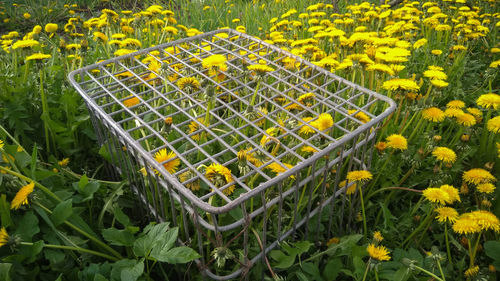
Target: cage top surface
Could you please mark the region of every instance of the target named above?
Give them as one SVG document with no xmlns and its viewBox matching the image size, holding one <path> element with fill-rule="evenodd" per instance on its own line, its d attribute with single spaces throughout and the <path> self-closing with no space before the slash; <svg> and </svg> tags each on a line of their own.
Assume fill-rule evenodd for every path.
<svg viewBox="0 0 500 281">
<path fill-rule="evenodd" d="M 291 182 L 300 177 L 305 167 L 368 130 L 393 111 L 396 106 L 393 100 L 345 80 L 318 66 L 333 60 L 310 45 L 300 46 L 300 57 L 278 47 L 231 29 L 222 29 L 167 43 L 107 60 L 73 71 L 69 76 L 70 81 L 85 100 L 92 114 L 112 127 L 124 149 L 133 148 L 145 162 L 136 168 L 144 174 L 163 178 L 199 207 L 217 213 L 232 208 L 268 187 Z M 213 196 L 220 198 L 214 207 Z M 317 60 L 314 65 L 306 60 Z"/>
</svg>

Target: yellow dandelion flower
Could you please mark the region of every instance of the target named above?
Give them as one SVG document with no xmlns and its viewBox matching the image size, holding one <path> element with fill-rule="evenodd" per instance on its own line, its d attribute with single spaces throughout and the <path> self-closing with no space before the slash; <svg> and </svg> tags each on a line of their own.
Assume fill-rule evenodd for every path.
<svg viewBox="0 0 500 281">
<path fill-rule="evenodd" d="M 430 187 L 424 190 L 423 190 L 422 194 L 428 201 L 439 204 L 444 205 L 449 201 L 451 200 L 448 193 L 442 189 L 440 188 L 432 188 Z"/>
<path fill-rule="evenodd" d="M 381 261 L 386 261 L 390 260 L 389 251 L 383 246 L 376 246 L 373 244 L 369 244 L 368 248 L 367 246 L 367 251 L 371 258 Z"/>
<path fill-rule="evenodd" d="M 312 99 L 313 101 L 315 96 L 314 93 L 307 93 L 302 95 L 296 100 L 300 103 L 304 105 L 309 104 Z"/>
<path fill-rule="evenodd" d="M 214 185 L 219 188 L 225 185 L 234 181 L 230 170 L 224 166 L 216 163 L 212 163 L 211 165 L 206 168 L 205 177 Z M 231 195 L 234 191 L 235 187 L 236 186 L 232 185 L 223 190 L 224 195 Z"/>
<path fill-rule="evenodd" d="M 432 107 L 422 110 L 422 117 L 426 120 L 433 122 L 440 122 L 444 120 L 445 116 L 444 112 L 440 109 L 436 107 Z"/>
<path fill-rule="evenodd" d="M 200 89 L 200 82 L 194 77 L 182 77 L 184 78 L 180 78 L 177 82 L 177 86 L 182 90 L 185 90 L 189 92 L 194 91 L 196 91 Z"/>
<path fill-rule="evenodd" d="M 474 126 L 476 123 L 477 122 L 475 117 L 471 114 L 465 113 L 464 114 L 458 115 L 456 118 L 456 122 L 461 125 L 468 127 Z"/>
<path fill-rule="evenodd" d="M 326 244 L 328 246 L 332 245 L 333 244 L 337 244 L 341 241 L 340 240 L 338 237 L 334 237 L 330 239 Z"/>
<path fill-rule="evenodd" d="M 484 183 L 476 186 L 477 190 L 482 193 L 488 194 L 493 193 L 496 188 L 496 186 L 491 183 Z"/>
<path fill-rule="evenodd" d="M 1 247 L 7 244 L 9 240 L 9 237 L 7 232 L 5 228 L 3 226 L 0 230 L 0 247 Z"/>
<path fill-rule="evenodd" d="M 293 165 L 286 163 L 281 162 L 281 166 L 279 163 L 275 162 L 272 163 L 265 167 L 268 169 L 269 169 L 278 175 L 287 171 L 288 170 L 293 168 Z M 295 176 L 291 175 L 290 177 L 291 179 L 295 179 Z M 283 165 L 287 168 L 284 168 L 282 165 Z"/>
<path fill-rule="evenodd" d="M 500 232 L 500 220 L 492 213 L 488 211 L 484 210 L 478 210 L 470 213 L 470 214 L 476 221 L 479 226 L 483 231 L 492 230 L 496 232 Z"/>
<path fill-rule="evenodd" d="M 476 265 L 476 266 L 471 267 L 467 269 L 464 273 L 464 275 L 466 278 L 470 278 L 476 276 L 479 272 L 479 266 Z"/>
<path fill-rule="evenodd" d="M 448 86 L 449 84 L 448 82 L 441 80 L 437 79 L 433 79 L 430 81 L 432 85 L 438 88 L 443 88 Z"/>
<path fill-rule="evenodd" d="M 185 186 L 193 191 L 196 191 L 200 189 L 200 184 L 198 179 L 188 183 L 184 183 L 196 176 L 196 174 L 190 170 L 187 171 L 179 175 L 179 178 L 180 180 Z"/>
<path fill-rule="evenodd" d="M 373 176 L 370 171 L 364 170 L 357 170 L 355 171 L 351 171 L 347 174 L 346 179 L 349 181 L 357 181 L 361 182 L 370 180 Z"/>
<path fill-rule="evenodd" d="M 168 152 L 167 149 L 164 148 L 160 150 L 154 155 L 155 160 L 161 164 L 163 163 L 164 168 L 171 174 L 174 174 L 177 170 L 180 163 L 180 159 L 176 158 L 176 154 L 172 151 Z"/>
<path fill-rule="evenodd" d="M 377 241 L 378 242 L 384 241 L 382 240 L 384 239 L 380 231 L 375 231 L 373 235 L 373 239 Z"/>
<path fill-rule="evenodd" d="M 299 132 L 300 135 L 304 135 L 306 136 L 315 132 L 313 128 L 312 127 L 312 122 L 309 124 L 311 125 L 303 124 L 303 126 L 301 122 L 302 127 L 300 127 Z M 306 117 L 302 119 L 305 122 L 303 123 L 307 123 L 309 122 L 314 118 L 310 117 Z"/>
<path fill-rule="evenodd" d="M 475 117 L 479 119 L 482 117 L 482 113 L 481 110 L 480 110 L 476 108 L 470 108 L 470 107 L 466 109 L 468 113 L 472 114 Z"/>
<path fill-rule="evenodd" d="M 453 229 L 456 233 L 468 235 L 469 234 L 478 233 L 481 231 L 481 227 L 478 223 L 477 220 L 472 217 L 470 213 L 466 213 L 459 216 L 457 220 L 454 223 L 452 227 Z"/>
<path fill-rule="evenodd" d="M 436 218 L 439 222 L 445 223 L 448 222 L 453 223 L 457 220 L 459 216 L 457 211 L 456 210 L 456 209 L 449 207 L 443 207 L 443 206 L 435 209 L 436 213 L 437 213 Z"/>
<path fill-rule="evenodd" d="M 195 121 L 191 121 L 189 125 L 188 124 L 189 130 L 189 134 L 191 134 L 200 130 L 200 125 Z M 198 141 L 200 138 L 200 134 L 194 134 L 196 135 L 192 135 L 191 138 L 196 141 Z M 204 123 L 206 122 L 205 121 L 204 118 L 198 118 L 197 121 L 205 126 L 209 125 Z"/>
<path fill-rule="evenodd" d="M 28 40 L 21 40 L 17 41 L 12 45 L 12 49 L 25 48 L 27 48 L 40 45 L 40 44 L 38 41 L 30 39 L 26 39 Z"/>
<path fill-rule="evenodd" d="M 0 138 L 0 148 L 1 150 L 4 146 L 4 143 Z"/>
<path fill-rule="evenodd" d="M 496 178 L 489 172 L 483 169 L 479 168 L 475 168 L 464 172 L 462 177 L 464 181 L 468 183 L 478 185 L 483 183 L 487 183 L 491 182 L 496 181 Z"/>
<path fill-rule="evenodd" d="M 266 136 L 268 135 L 263 134 L 261 140 L 260 139 L 260 144 L 261 146 L 265 146 L 272 138 L 272 137 L 276 136 L 279 131 L 277 128 L 273 127 L 266 129 L 266 133 L 271 137 Z"/>
<path fill-rule="evenodd" d="M 26 61 L 35 60 L 40 60 L 47 59 L 53 57 L 50 54 L 36 53 L 31 55 L 27 57 L 26 56 Z"/>
<path fill-rule="evenodd" d="M 319 152 L 316 149 L 310 146 L 303 146 L 301 149 L 302 152 L 307 153 L 312 153 Z"/>
<path fill-rule="evenodd" d="M 50 33 L 55 33 L 57 31 L 58 27 L 58 25 L 54 23 L 50 23 L 46 24 L 44 28 L 45 32 Z"/>
<path fill-rule="evenodd" d="M 123 101 L 123 104 L 127 107 L 131 107 L 136 105 L 140 103 L 140 101 L 137 97 L 130 95 L 127 99 Z"/>
<path fill-rule="evenodd" d="M 60 161 L 58 161 L 58 165 L 62 167 L 64 167 L 68 165 L 70 161 L 70 159 L 69 158 L 65 158 Z"/>
<path fill-rule="evenodd" d="M 495 133 L 499 133 L 500 131 L 500 116 L 496 116 L 498 117 L 491 118 L 487 123 L 487 127 L 488 131 Z"/>
<path fill-rule="evenodd" d="M 437 49 L 433 49 L 435 50 L 431 50 L 431 53 L 434 55 L 438 56 L 442 54 L 443 52 L 444 51 Z"/>
<path fill-rule="evenodd" d="M 456 108 L 447 108 L 444 113 L 446 117 L 457 117 L 463 114 L 464 114 L 463 110 Z"/>
<path fill-rule="evenodd" d="M 384 82 L 382 86 L 383 89 L 395 91 L 398 90 L 417 91 L 421 88 L 420 87 L 416 82 L 410 79 L 407 79 L 395 78 Z"/>
<path fill-rule="evenodd" d="M 33 191 L 35 186 L 34 182 L 32 182 L 22 187 L 16 194 L 14 198 L 11 202 L 11 209 L 18 209 L 21 205 L 25 205 L 28 204 L 28 197 Z"/>
<path fill-rule="evenodd" d="M 402 151 L 407 149 L 407 139 L 401 135 L 397 134 L 392 134 L 386 138 L 386 142 L 387 146 L 394 149 L 398 149 Z"/>
<path fill-rule="evenodd" d="M 476 101 L 477 104 L 487 109 L 492 108 L 496 110 L 497 109 L 500 107 L 500 95 L 499 95 L 492 93 L 488 93 L 480 96 Z"/>
<path fill-rule="evenodd" d="M 454 151 L 446 147 L 437 147 L 432 151 L 432 155 L 436 157 L 439 161 L 443 161 L 445 163 L 453 163 L 455 162 L 457 157 Z"/>
<path fill-rule="evenodd" d="M 489 66 L 491 68 L 498 68 L 500 65 L 500 60 L 496 60 L 496 61 L 491 62 Z"/>
<path fill-rule="evenodd" d="M 324 131 L 324 130 L 328 129 L 333 126 L 334 122 L 332 116 L 328 113 L 321 113 L 316 120 L 311 123 L 314 127 L 320 131 Z"/>
<path fill-rule="evenodd" d="M 446 73 L 443 72 L 438 70 L 427 70 L 423 72 L 424 77 L 431 78 L 429 79 L 445 80 L 448 78 L 446 74 Z"/>
<path fill-rule="evenodd" d="M 222 55 L 216 54 L 217 55 L 212 55 L 202 60 L 202 66 L 207 69 L 214 70 L 226 71 L 227 69 L 226 61 L 226 57 Z"/>
<path fill-rule="evenodd" d="M 275 70 L 275 69 L 267 65 L 263 64 L 256 64 L 248 66 L 248 70 L 252 71 L 254 73 L 258 73 L 256 74 L 262 75 L 266 73 L 267 72 L 271 72 Z"/>
<path fill-rule="evenodd" d="M 427 39 L 423 38 L 418 40 L 413 44 L 413 48 L 416 49 L 418 49 L 425 45 L 426 43 L 427 45 Z"/>
<path fill-rule="evenodd" d="M 371 119 L 368 115 L 363 112 L 360 111 L 353 116 L 362 122 L 362 123 L 366 123 L 370 121 Z M 354 109 L 351 109 L 353 110 L 348 110 L 348 114 L 351 115 L 352 115 L 358 110 Z"/>
<path fill-rule="evenodd" d="M 453 100 L 449 102 L 446 105 L 447 108 L 458 108 L 460 109 L 465 107 L 465 103 L 463 101 L 459 100 Z"/>
<path fill-rule="evenodd" d="M 455 202 L 456 201 L 461 202 L 458 189 L 454 188 L 453 186 L 447 185 L 444 185 L 440 186 L 440 189 L 447 193 L 449 199 L 445 201 L 447 202 L 445 203 L 451 204 Z"/>
</svg>

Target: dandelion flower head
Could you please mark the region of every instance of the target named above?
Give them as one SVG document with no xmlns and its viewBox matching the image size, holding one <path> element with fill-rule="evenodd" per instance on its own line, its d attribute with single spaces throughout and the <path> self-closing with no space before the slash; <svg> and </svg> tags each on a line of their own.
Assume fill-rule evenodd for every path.
<svg viewBox="0 0 500 281">
<path fill-rule="evenodd" d="M 28 197 L 33 191 L 35 186 L 34 182 L 32 182 L 22 187 L 16 194 L 14 198 L 11 202 L 11 209 L 17 209 L 22 205 L 27 205 L 28 203 Z"/>
<path fill-rule="evenodd" d="M 455 162 L 457 157 L 454 151 L 446 147 L 437 147 L 432 151 L 432 155 L 436 157 L 439 161 L 441 161 L 445 163 L 453 163 Z"/>
<path fill-rule="evenodd" d="M 367 251 L 371 258 L 375 259 L 379 261 L 386 261 L 390 260 L 389 251 L 383 246 L 376 246 L 373 244 L 369 244 L 368 248 L 367 246 Z"/>
<path fill-rule="evenodd" d="M 159 150 L 154 156 L 155 160 L 160 163 L 162 163 L 165 169 L 171 174 L 175 173 L 177 170 L 180 163 L 180 159 L 179 158 L 173 159 L 177 156 L 176 155 L 173 151 L 168 152 L 166 148 Z"/>
<path fill-rule="evenodd" d="M 448 222 L 453 223 L 457 220 L 459 216 L 457 210 L 451 207 L 446 207 L 442 206 L 435 209 L 435 210 L 437 214 L 436 218 L 438 221 L 443 223 Z"/>
<path fill-rule="evenodd" d="M 394 149 L 405 150 L 407 149 L 407 140 L 404 136 L 397 134 L 392 134 L 386 138 L 387 146 Z"/>
</svg>

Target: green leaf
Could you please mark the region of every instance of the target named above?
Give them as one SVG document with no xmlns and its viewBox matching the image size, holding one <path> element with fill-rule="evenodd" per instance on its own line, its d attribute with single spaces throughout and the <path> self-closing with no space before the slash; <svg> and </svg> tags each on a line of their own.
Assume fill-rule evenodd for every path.
<svg viewBox="0 0 500 281">
<path fill-rule="evenodd" d="M 5 194 L 1 194 L 0 201 L 0 213 L 1 225 L 6 228 L 11 225 L 13 224 L 10 214 L 10 204 L 7 202 Z"/>
<path fill-rule="evenodd" d="M 14 234 L 18 235 L 23 241 L 30 242 L 35 234 L 39 233 L 40 231 L 38 224 L 39 220 L 38 219 L 34 214 L 33 211 L 27 211 L 18 223 L 17 229 L 16 230 Z"/>
<path fill-rule="evenodd" d="M 277 262 L 277 264 L 274 264 L 273 267 L 284 269 L 288 268 L 292 266 L 295 260 L 296 255 L 292 256 L 286 255 L 285 253 L 279 250 L 274 250 L 269 253 L 269 256 Z"/>
<path fill-rule="evenodd" d="M 166 254 L 161 253 L 158 259 L 158 261 L 165 262 L 172 264 L 185 263 L 192 261 L 195 259 L 200 258 L 200 255 L 194 250 L 188 247 L 182 246 L 180 247 L 176 247 L 169 250 L 165 253 Z"/>
<path fill-rule="evenodd" d="M 95 275 L 93 281 L 107 281 L 109 280 L 102 275 L 98 273 L 98 274 Z"/>
<path fill-rule="evenodd" d="M 494 260 L 494 262 L 493 264 L 497 270 L 500 270 L 500 242 L 498 241 L 486 241 L 488 242 L 484 243 L 484 247 L 486 255 Z"/>
<path fill-rule="evenodd" d="M 89 181 L 87 176 L 83 175 L 78 183 L 73 183 L 73 186 L 76 191 L 81 194 L 83 198 L 82 201 L 83 202 L 93 199 L 93 194 L 98 190 L 100 186 L 99 182 L 95 181 Z"/>
<path fill-rule="evenodd" d="M 144 259 L 141 259 L 137 264 L 132 267 L 126 267 L 122 269 L 120 276 L 122 281 L 135 281 L 143 274 L 144 270 Z"/>
<path fill-rule="evenodd" d="M 12 266 L 12 264 L 8 263 L 0 263 L 0 280 L 9 281 L 11 281 L 10 274 L 10 270 Z"/>
<path fill-rule="evenodd" d="M 128 230 L 119 230 L 115 228 L 114 228 L 103 229 L 102 234 L 105 240 L 106 240 L 111 243 L 109 244 L 120 246 L 132 246 L 134 242 L 135 238 Z"/>
<path fill-rule="evenodd" d="M 409 268 L 403 267 L 401 268 L 399 268 L 394 274 L 392 280 L 397 281 L 404 281 L 408 280 L 411 275 L 411 271 Z"/>
<path fill-rule="evenodd" d="M 323 276 L 325 280 L 331 281 L 336 280 L 337 276 L 339 275 L 340 271 L 343 267 L 342 259 L 338 258 L 334 258 L 329 260 L 325 266 L 323 273 Z"/>
<path fill-rule="evenodd" d="M 68 199 L 58 204 L 51 215 L 51 219 L 56 227 L 57 226 L 58 226 L 71 216 L 73 212 L 72 205 L 72 199 Z"/>
<path fill-rule="evenodd" d="M 366 266 L 365 264 L 359 256 L 355 256 L 354 258 L 353 256 L 354 271 L 354 275 L 358 278 L 356 279 L 360 279 L 364 272 L 366 268 Z"/>
<path fill-rule="evenodd" d="M 322 281 L 323 279 L 321 276 L 319 269 L 315 264 L 308 262 L 310 263 L 303 263 L 301 266 L 302 270 L 310 275 L 312 278 L 308 279 L 311 280 L 315 280 Z"/>
<path fill-rule="evenodd" d="M 34 180 L 36 180 L 36 176 L 35 173 L 37 165 L 36 166 L 37 160 L 37 147 L 38 146 L 34 145 L 31 160 L 31 167 L 30 165 L 31 178 Z"/>
<path fill-rule="evenodd" d="M 136 256 L 147 256 L 156 245 L 163 245 L 165 242 L 165 238 L 167 238 L 167 230 L 170 223 L 166 222 L 155 225 L 150 224 L 146 227 L 142 234 L 142 236 L 137 239 L 134 243 L 133 247 L 133 251 Z"/>
<path fill-rule="evenodd" d="M 113 211 L 115 219 L 119 222 L 125 227 L 133 226 L 129 218 L 121 209 L 118 205 L 119 204 L 115 204 L 113 207 Z"/>
<path fill-rule="evenodd" d="M 173 246 L 178 236 L 178 227 L 174 227 L 166 232 L 167 233 L 163 234 L 161 239 L 163 242 L 152 249 L 151 253 L 151 257 L 160 260 L 160 256 L 164 256 Z"/>
</svg>

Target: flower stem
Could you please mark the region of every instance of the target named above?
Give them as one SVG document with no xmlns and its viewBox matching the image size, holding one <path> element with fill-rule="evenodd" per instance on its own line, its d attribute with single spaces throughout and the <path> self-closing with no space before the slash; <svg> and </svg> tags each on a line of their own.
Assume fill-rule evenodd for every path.
<svg viewBox="0 0 500 281">
<path fill-rule="evenodd" d="M 441 279 L 443 278 L 440 278 L 436 275 L 428 271 L 423 268 L 416 265 L 412 265 L 412 267 L 421 271 L 434 278 L 435 280 L 444 281 L 446 280 Z"/>
<path fill-rule="evenodd" d="M 108 251 L 112 254 L 119 259 L 123 258 L 119 253 L 95 237 L 80 228 L 66 220 L 65 219 L 64 224 L 65 224 L 77 232 L 88 238 L 100 246 Z M 52 214 L 52 211 L 38 202 L 34 203 L 45 211 L 50 214 Z"/>
<path fill-rule="evenodd" d="M 363 194 L 362 187 L 359 188 L 360 195 L 361 205 L 363 221 L 363 226 L 364 238 L 367 239 L 367 226 L 365 210 Z"/>
<path fill-rule="evenodd" d="M 17 177 L 27 182 L 33 182 L 35 185 L 37 187 L 45 193 L 54 199 L 55 201 L 60 202 L 62 201 L 58 196 L 49 190 L 49 189 L 38 182 L 32 179 L 14 171 L 8 169 L 4 167 L 0 166 L 0 171 L 2 171 Z"/>
<path fill-rule="evenodd" d="M 363 277 L 362 281 L 365 281 L 366 279 L 369 267 L 370 266 L 371 258 L 370 258 L 367 263 L 365 271 Z"/>
<path fill-rule="evenodd" d="M 452 260 L 450 248 L 449 244 L 449 240 L 448 233 L 447 224 L 445 224 L 445 228 L 444 232 L 445 234 L 445 238 L 447 253 L 449 262 L 453 267 L 453 262 Z"/>
<path fill-rule="evenodd" d="M 83 248 L 70 246 L 61 245 L 49 244 L 44 244 L 43 247 L 48 248 L 59 249 L 76 251 L 84 253 L 86 253 L 98 256 L 103 257 L 112 261 L 117 261 L 118 259 L 112 256 L 99 252 Z M 29 242 L 20 242 L 21 245 L 31 246 L 35 245 L 33 243 Z"/>
</svg>

